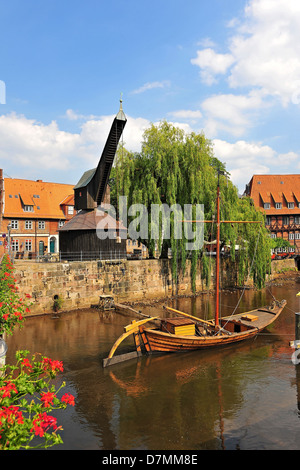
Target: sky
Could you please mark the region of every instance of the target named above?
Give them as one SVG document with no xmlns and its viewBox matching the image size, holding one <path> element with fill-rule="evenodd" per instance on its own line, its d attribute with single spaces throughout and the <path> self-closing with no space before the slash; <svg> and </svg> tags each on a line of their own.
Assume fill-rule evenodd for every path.
<svg viewBox="0 0 300 470">
<path fill-rule="evenodd" d="M 114 117 L 118 113 L 121 95 L 127 122 L 122 140 L 127 150 L 139 152 L 144 132 L 150 125 L 166 120 L 189 132 L 203 133 L 211 140 L 215 156 L 225 164 L 233 182 L 242 194 L 254 174 L 300 174 L 299 115 L 300 109 L 300 0 L 150 0 L 116 0 L 109 2 L 102 0 L 0 0 L 0 167 L 8 177 L 76 184 L 84 171 L 97 166 Z"/>
</svg>

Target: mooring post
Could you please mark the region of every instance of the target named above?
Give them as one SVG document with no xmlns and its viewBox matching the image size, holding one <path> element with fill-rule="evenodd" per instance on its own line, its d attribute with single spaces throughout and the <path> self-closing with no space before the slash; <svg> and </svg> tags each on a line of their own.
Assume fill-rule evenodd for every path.
<svg viewBox="0 0 300 470">
<path fill-rule="evenodd" d="M 290 341 L 290 346 L 295 349 L 300 349 L 300 312 L 295 312 L 295 339 L 294 341 Z"/>
<path fill-rule="evenodd" d="M 299 341 L 300 339 L 300 312 L 295 312 L 295 341 Z"/>
</svg>

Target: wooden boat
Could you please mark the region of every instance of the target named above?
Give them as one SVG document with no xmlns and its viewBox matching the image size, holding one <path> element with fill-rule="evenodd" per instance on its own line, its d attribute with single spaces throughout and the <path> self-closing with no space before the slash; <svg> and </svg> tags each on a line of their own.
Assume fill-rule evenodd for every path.
<svg viewBox="0 0 300 470">
<path fill-rule="evenodd" d="M 228 344 L 236 343 L 253 337 L 277 319 L 286 304 L 285 300 L 280 302 L 275 301 L 269 306 L 251 311 L 246 313 L 236 314 L 232 317 L 223 317 L 218 325 L 213 322 L 204 321 L 195 317 L 186 316 L 186 318 L 178 317 L 161 320 L 161 326 L 157 328 L 146 328 L 143 326 L 139 326 L 139 332 L 143 340 L 143 345 L 148 353 L 159 352 L 174 352 L 191 351 L 208 348 L 224 346 Z M 193 328 L 193 334 L 185 334 L 185 327 Z M 182 315 L 184 313 L 167 307 L 168 310 Z"/>
<path fill-rule="evenodd" d="M 285 300 L 280 301 L 274 300 L 271 305 L 256 309 L 245 313 L 235 314 L 228 317 L 220 318 L 219 309 L 219 294 L 220 290 L 219 281 L 220 251 L 220 223 L 260 223 L 262 222 L 234 221 L 220 221 L 220 190 L 218 181 L 217 196 L 217 231 L 216 264 L 216 304 L 214 320 L 207 321 L 179 311 L 169 307 L 165 307 L 170 313 L 178 315 L 174 318 L 161 319 L 156 317 L 149 317 L 125 327 L 125 332 L 116 342 L 112 348 L 107 359 L 103 361 L 103 367 L 141 355 L 144 351 L 149 354 L 154 353 L 166 353 L 191 351 L 224 346 L 252 338 L 276 320 L 281 313 L 286 304 Z M 134 336 L 136 352 L 114 357 L 114 353 L 121 342 L 131 334 Z M 160 323 L 150 328 L 145 326 L 149 322 L 156 322 Z"/>
</svg>

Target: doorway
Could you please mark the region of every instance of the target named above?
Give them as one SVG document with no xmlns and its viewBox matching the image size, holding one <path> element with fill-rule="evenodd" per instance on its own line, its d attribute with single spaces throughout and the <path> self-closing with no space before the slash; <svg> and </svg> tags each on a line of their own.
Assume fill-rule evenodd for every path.
<svg viewBox="0 0 300 470">
<path fill-rule="evenodd" d="M 39 241 L 39 256 L 43 256 L 44 254 L 44 243 L 43 241 Z"/>
<path fill-rule="evenodd" d="M 51 237 L 50 240 L 50 252 L 51 254 L 56 252 L 56 239 L 55 237 Z"/>
</svg>

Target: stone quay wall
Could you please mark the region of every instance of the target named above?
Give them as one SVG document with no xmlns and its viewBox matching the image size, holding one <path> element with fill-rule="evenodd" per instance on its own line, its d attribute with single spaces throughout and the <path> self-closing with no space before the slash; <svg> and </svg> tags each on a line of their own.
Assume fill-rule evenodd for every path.
<svg viewBox="0 0 300 470">
<path fill-rule="evenodd" d="M 60 310 L 65 311 L 82 308 L 88 308 L 99 303 L 99 295 L 112 295 L 117 303 L 156 300 L 161 300 L 175 295 L 184 296 L 192 295 L 191 280 L 191 267 L 189 259 L 187 263 L 185 273 L 179 272 L 179 281 L 176 286 L 172 280 L 171 260 L 155 260 L 93 261 L 53 263 L 38 263 L 33 261 L 23 260 L 15 261 L 15 275 L 21 296 L 27 293 L 31 295 L 33 303 L 31 309 L 31 315 L 53 313 L 54 300 L 57 295 L 64 301 Z M 229 260 L 222 260 L 221 270 L 222 288 L 233 288 L 236 284 L 236 269 Z M 295 269 L 295 264 L 293 260 L 288 260 L 282 269 L 280 260 L 274 264 L 274 277 L 284 269 Z M 196 293 L 205 292 L 207 288 L 200 275 L 201 269 L 199 269 L 196 278 Z M 210 289 L 215 288 L 211 279 Z"/>
</svg>

